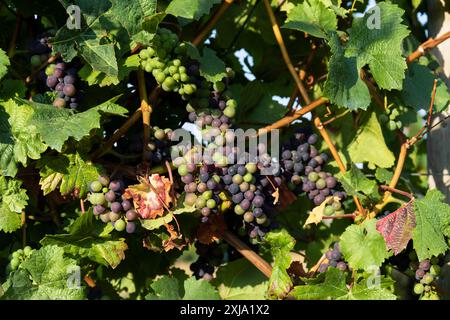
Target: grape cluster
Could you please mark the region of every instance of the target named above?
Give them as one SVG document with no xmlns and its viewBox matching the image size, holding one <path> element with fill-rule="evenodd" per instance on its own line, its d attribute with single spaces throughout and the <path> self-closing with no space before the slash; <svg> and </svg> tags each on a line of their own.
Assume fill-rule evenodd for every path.
<svg viewBox="0 0 450 320">
<path fill-rule="evenodd" d="M 132 203 L 128 200 L 122 198 L 124 187 L 122 182 L 118 180 L 110 181 L 109 177 L 101 176 L 97 180 L 90 183 L 90 194 L 88 195 L 88 199 L 93 206 L 93 211 L 94 215 L 98 216 L 101 221 L 105 223 L 111 223 L 115 229 L 120 232 L 126 230 L 127 233 L 135 233 L 137 226 L 135 221 L 139 218 L 136 211 L 135 211 Z"/>
<path fill-rule="evenodd" d="M 223 262 L 224 256 L 223 249 L 218 243 L 214 243 L 207 245 L 198 242 L 195 244 L 197 255 L 198 253 L 199 257 L 195 262 L 190 265 L 190 269 L 193 273 L 196 279 L 201 279 L 209 281 L 212 280 L 215 267 L 219 266 Z"/>
<path fill-rule="evenodd" d="M 53 103 L 54 106 L 58 108 L 63 108 L 68 106 L 72 109 L 77 109 L 78 107 L 79 94 L 77 93 L 76 84 L 77 80 L 76 69 L 72 68 L 68 68 L 66 63 L 62 62 L 57 63 L 48 65 L 45 71 L 46 76 L 47 74 L 46 83 L 47 87 L 54 91 L 56 93 L 56 97 Z"/>
<path fill-rule="evenodd" d="M 321 263 L 318 270 L 321 274 L 327 271 L 330 266 L 338 269 L 342 271 L 345 271 L 349 269 L 348 265 L 344 260 L 341 252 L 339 243 L 335 243 L 333 247 L 333 249 L 328 250 L 325 255 L 326 259 L 327 257 L 327 262 Z"/>
<path fill-rule="evenodd" d="M 328 160 L 328 156 L 325 152 L 320 154 L 314 145 L 318 140 L 317 134 L 309 134 L 303 130 L 299 130 L 282 146 L 281 161 L 281 166 L 284 178 L 289 188 L 298 195 L 301 191 L 306 192 L 309 198 L 313 201 L 316 206 L 320 205 L 328 196 L 333 195 L 343 200 L 346 196 L 345 192 L 335 190 L 337 183 L 336 178 L 329 173 L 322 170 Z"/>
<path fill-rule="evenodd" d="M 379 117 L 381 123 L 385 123 L 387 126 L 389 130 L 393 131 L 397 129 L 402 129 L 403 125 L 400 119 L 398 119 L 399 115 L 408 111 L 407 107 L 403 106 L 397 106 L 399 107 L 392 108 L 388 108 L 386 111 L 387 114 L 381 114 Z"/>
<path fill-rule="evenodd" d="M 31 55 L 30 62 L 33 67 L 37 67 L 46 61 L 47 61 L 52 50 L 51 46 L 49 43 L 49 39 L 52 34 L 46 33 L 40 35 L 29 44 L 28 49 Z"/>
<path fill-rule="evenodd" d="M 183 64 L 186 59 L 186 44 L 180 42 L 177 35 L 165 28 L 159 28 L 157 34 L 153 38 L 151 47 L 142 50 L 139 54 L 142 68 L 147 72 L 152 74 L 163 90 L 169 92 L 177 92 L 183 96 L 188 96 L 194 93 L 197 89 L 196 85 L 192 83 L 186 68 Z"/>
<path fill-rule="evenodd" d="M 17 249 L 19 250 L 13 252 L 9 257 L 10 262 L 9 263 L 7 269 L 13 271 L 18 269 L 21 263 L 27 259 L 35 250 L 30 247 L 31 246 L 27 246 L 23 249 Z"/>
<path fill-rule="evenodd" d="M 413 262 L 411 264 L 412 270 L 415 270 L 414 277 L 419 282 L 414 285 L 413 291 L 416 295 L 420 295 L 422 300 L 435 300 L 440 298 L 435 291 L 434 282 L 439 276 L 441 268 L 438 264 L 440 259 L 434 258 L 433 257 L 432 261 L 427 259 L 420 262 L 421 263 Z"/>
</svg>

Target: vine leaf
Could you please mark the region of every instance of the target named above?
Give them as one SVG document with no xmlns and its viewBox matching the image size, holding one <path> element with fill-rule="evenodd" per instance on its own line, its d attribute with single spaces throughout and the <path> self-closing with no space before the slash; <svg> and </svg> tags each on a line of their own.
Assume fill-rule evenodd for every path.
<svg viewBox="0 0 450 320">
<path fill-rule="evenodd" d="M 67 253 L 79 255 L 81 257 L 87 258 L 105 266 L 110 266 L 115 269 L 125 257 L 125 252 L 128 248 L 124 238 L 114 239 L 109 233 L 114 229 L 109 225 L 105 225 L 94 219 L 93 211 L 90 208 L 86 213 L 77 218 L 72 224 L 68 234 L 46 235 L 40 242 L 43 246 L 54 245 L 60 247 Z"/>
<path fill-rule="evenodd" d="M 32 116 L 33 112 L 31 107 L 24 105 L 18 105 L 11 99 L 5 102 L 0 102 L 0 165 L 1 173 L 6 176 L 15 176 L 18 169 L 18 162 L 26 167 L 28 158 L 36 160 L 39 159 L 41 154 L 47 149 L 47 145 L 43 143 L 36 127 L 28 122 Z"/>
<path fill-rule="evenodd" d="M 199 20 L 203 15 L 208 14 L 213 5 L 221 2 L 221 0 L 172 0 L 168 6 L 165 10 L 166 14 L 170 14 L 176 17 L 178 17 L 193 20 Z"/>
<path fill-rule="evenodd" d="M 315 0 L 311 1 L 307 0 L 293 8 L 288 13 L 286 22 L 283 28 L 286 28 L 298 30 L 305 32 L 319 38 L 327 38 L 329 32 L 337 30 L 337 20 L 335 12 L 333 10 L 329 9 L 320 1 Z"/>
<path fill-rule="evenodd" d="M 416 219 L 416 226 L 413 232 L 413 240 L 414 248 L 420 261 L 430 258 L 446 252 L 449 248 L 444 236 L 446 231 L 450 224 L 450 206 L 443 202 L 445 197 L 439 190 L 429 190 L 423 199 L 418 199 L 414 201 L 414 211 Z"/>
<path fill-rule="evenodd" d="M 1 49 L 0 50 L 0 79 L 1 79 L 6 75 L 7 71 L 7 69 L 10 65 L 10 61 L 5 51 Z"/>
<path fill-rule="evenodd" d="M 366 13 L 364 17 L 354 19 L 352 26 L 349 30 L 349 41 L 345 53 L 346 57 L 356 57 L 357 61 L 358 69 L 362 69 L 364 66 L 368 65 L 375 80 L 380 87 L 387 90 L 396 89 L 402 89 L 403 81 L 407 67 L 405 59 L 402 55 L 402 45 L 403 39 L 410 35 L 406 25 L 402 24 L 403 18 L 404 10 L 396 5 L 385 2 L 381 2 L 373 9 Z M 378 11 L 380 16 L 376 16 Z"/>
<path fill-rule="evenodd" d="M 187 278 L 183 283 L 181 279 L 179 279 L 165 275 L 150 284 L 151 292 L 144 297 L 147 300 L 219 300 L 220 297 L 216 289 L 208 282 L 204 280 L 197 280 L 193 277 Z"/>
<path fill-rule="evenodd" d="M 254 265 L 250 263 L 247 259 L 242 258 L 237 260 L 230 262 L 223 266 L 219 267 L 212 284 L 216 286 L 222 300 L 264 300 L 268 284 L 267 278 L 262 273 L 258 271 Z"/>
<path fill-rule="evenodd" d="M 10 273 L 5 292 L 1 299 L 12 300 L 77 300 L 85 298 L 84 288 L 75 284 L 69 287 L 71 274 L 79 273 L 79 267 L 74 259 L 64 257 L 64 250 L 56 246 L 45 246 L 40 249 L 33 252 L 29 258 L 23 262 L 18 270 Z"/>
<path fill-rule="evenodd" d="M 385 240 L 388 248 L 393 250 L 395 256 L 396 255 L 406 248 L 407 245 L 413 234 L 413 229 L 416 227 L 414 211 L 413 198 L 408 203 L 385 217 L 377 221 L 376 228 L 381 233 Z"/>
<path fill-rule="evenodd" d="M 393 176 L 393 173 L 387 169 L 378 167 L 376 170 L 375 175 L 376 179 L 380 182 L 382 183 L 389 184 Z"/>
<path fill-rule="evenodd" d="M 344 50 L 336 33 L 332 33 L 329 38 L 328 43 L 330 46 L 332 54 L 329 64 L 329 74 L 324 86 L 324 95 L 328 97 L 332 103 L 345 107 L 351 110 L 355 110 L 359 108 L 365 110 L 370 105 L 371 99 L 369 91 L 366 85 L 360 77 L 357 65 L 356 57 L 345 57 Z"/>
<path fill-rule="evenodd" d="M 324 215 L 325 207 L 330 203 L 334 201 L 340 201 L 339 197 L 328 196 L 319 206 L 314 207 L 310 214 L 309 215 L 303 227 L 304 227 L 309 224 L 315 223 L 316 225 L 320 223 L 321 222 Z"/>
<path fill-rule="evenodd" d="M 369 165 L 375 165 L 382 168 L 387 168 L 392 167 L 395 161 L 395 158 L 393 154 L 386 145 L 380 125 L 375 112 L 372 112 L 367 120 L 358 130 L 357 134 L 348 147 L 348 151 L 351 158 L 354 163 L 363 162 L 369 162 Z"/>
<path fill-rule="evenodd" d="M 378 195 L 378 190 L 376 182 L 367 178 L 356 166 L 352 163 L 351 169 L 344 174 L 340 173 L 337 174 L 336 177 L 342 185 L 347 194 L 351 196 L 356 196 L 359 198 L 364 199 L 366 195 L 375 199 Z"/>
<path fill-rule="evenodd" d="M 84 159 L 79 153 L 61 155 L 55 157 L 48 156 L 43 158 L 38 162 L 38 166 L 40 169 L 40 179 L 39 183 L 45 196 L 59 187 L 61 194 L 68 194 L 75 190 L 78 190 L 80 198 L 85 196 L 88 190 L 89 183 L 96 180 L 103 171 L 100 165 L 94 164 L 90 161 Z"/>
<path fill-rule="evenodd" d="M 324 282 L 317 284 L 313 284 L 301 285 L 297 286 L 292 290 L 291 295 L 297 299 L 302 300 L 313 300 L 322 299 L 326 300 L 333 299 L 337 299 L 348 296 L 348 291 L 346 285 L 346 274 L 338 269 L 331 267 L 326 273 Z"/>
<path fill-rule="evenodd" d="M 387 249 L 386 243 L 382 235 L 376 230 L 376 219 L 365 220 L 361 225 L 351 225 L 346 228 L 345 232 L 341 235 L 340 242 L 340 247 L 345 259 L 349 264 L 352 269 L 357 269 L 369 270 L 374 267 L 379 267 L 390 254 Z"/>
<path fill-rule="evenodd" d="M 289 253 L 293 248 L 295 244 L 295 239 L 285 230 L 283 229 L 279 231 L 273 231 L 267 234 L 265 238 L 267 242 L 270 246 L 270 250 L 274 259 L 273 268 L 269 282 L 268 297 L 275 299 L 286 297 L 292 286 L 292 281 L 287 271 L 291 263 L 291 257 Z"/>
<path fill-rule="evenodd" d="M 20 213 L 26 206 L 29 198 L 28 197 L 25 190 L 21 188 L 22 182 L 18 180 L 12 179 L 7 178 L 3 176 L 0 176 L 0 230 L 6 232 L 12 232 L 20 228 L 21 224 Z"/>
<path fill-rule="evenodd" d="M 222 80 L 227 75 L 226 71 L 225 64 L 221 59 L 217 57 L 216 53 L 212 49 L 204 48 L 202 54 L 203 55 L 199 58 L 200 68 L 200 74 L 207 80 L 211 82 L 217 82 Z"/>
</svg>

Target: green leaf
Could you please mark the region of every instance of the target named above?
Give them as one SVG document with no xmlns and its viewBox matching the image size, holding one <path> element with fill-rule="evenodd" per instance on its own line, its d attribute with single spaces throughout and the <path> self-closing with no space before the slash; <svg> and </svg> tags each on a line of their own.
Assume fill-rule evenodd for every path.
<svg viewBox="0 0 450 320">
<path fill-rule="evenodd" d="M 227 75 L 226 72 L 225 64 L 222 60 L 218 58 L 216 54 L 213 50 L 208 48 L 203 48 L 202 56 L 199 60 L 200 66 L 200 74 L 207 80 L 211 82 L 215 82 L 220 81 Z"/>
<path fill-rule="evenodd" d="M 356 59 L 355 57 L 345 57 L 343 48 L 336 33 L 333 33 L 328 42 L 332 51 L 332 55 L 329 64 L 329 74 L 324 86 L 324 95 L 329 98 L 331 102 L 339 106 L 355 110 L 359 108 L 365 110 L 370 105 L 371 99 L 369 91 L 366 85 L 360 77 Z"/>
<path fill-rule="evenodd" d="M 293 248 L 295 244 L 295 239 L 285 230 L 283 229 L 279 231 L 272 231 L 265 236 L 265 239 L 270 246 L 270 251 L 274 259 L 273 267 L 271 276 L 269 280 L 269 285 L 268 296 L 272 298 L 283 298 L 290 290 L 292 286 L 292 282 L 287 272 L 287 270 L 291 263 L 291 259 L 290 252 Z"/>
<path fill-rule="evenodd" d="M 350 293 L 350 299 L 353 300 L 396 300 L 397 296 L 386 289 L 375 285 L 368 287 L 365 282 L 361 282 L 354 285 Z"/>
<path fill-rule="evenodd" d="M 371 197 L 376 197 L 377 193 L 377 185 L 375 181 L 369 179 L 352 163 L 351 169 L 344 174 L 340 173 L 337 174 L 336 177 L 342 185 L 347 194 L 351 196 L 357 196 L 362 199 L 365 199 L 364 195 Z"/>
<path fill-rule="evenodd" d="M 379 168 L 379 166 L 376 170 L 375 175 L 376 179 L 380 182 L 388 184 L 391 180 L 393 176 L 393 173 L 390 171 L 384 168 Z"/>
<path fill-rule="evenodd" d="M 0 79 L 1 79 L 5 76 L 7 72 L 7 68 L 10 66 L 10 61 L 6 53 L 3 49 L 0 49 Z"/>
<path fill-rule="evenodd" d="M 9 277 L 10 285 L 1 299 L 24 300 L 76 300 L 85 298 L 84 288 L 76 284 L 80 279 L 80 269 L 75 260 L 64 257 L 64 250 L 56 246 L 46 246 L 33 252 L 29 258 L 23 262 L 18 270 L 11 273 Z"/>
<path fill-rule="evenodd" d="M 92 129 L 100 128 L 100 121 L 102 113 L 122 116 L 128 112 L 126 109 L 114 103 L 119 97 L 115 97 L 99 105 L 81 113 L 75 113 L 69 109 L 58 109 L 51 105 L 42 104 L 21 100 L 23 103 L 27 103 L 35 110 L 30 121 L 35 126 L 45 142 L 52 148 L 60 152 L 65 142 L 71 137 L 78 141 L 89 134 Z"/>
<path fill-rule="evenodd" d="M 61 194 L 68 194 L 77 189 L 80 197 L 84 197 L 88 191 L 89 183 L 96 180 L 102 172 L 102 170 L 100 166 L 89 161 L 84 160 L 82 156 L 78 153 L 74 154 L 60 155 L 56 157 L 45 157 L 39 161 L 38 165 L 40 168 L 40 175 L 41 177 L 39 183 L 44 194 L 45 195 L 53 191 L 59 187 Z"/>
<path fill-rule="evenodd" d="M 84 41 L 83 45 L 80 50 L 81 56 L 85 59 L 88 64 L 90 64 L 94 71 L 102 72 L 111 77 L 118 77 L 118 69 L 117 60 L 115 57 L 114 44 L 99 44 L 97 38 L 93 40 L 88 40 Z"/>
<path fill-rule="evenodd" d="M 337 20 L 336 15 L 333 10 L 329 9 L 320 1 L 315 0 L 311 1 L 308 0 L 298 5 L 288 12 L 286 22 L 283 28 L 295 29 L 296 30 L 303 31 L 313 36 L 320 38 L 327 38 L 329 33 L 335 31 L 337 27 Z"/>
<path fill-rule="evenodd" d="M 7 100 L 11 98 L 18 98 L 25 97 L 25 96 L 27 89 L 24 83 L 24 81 L 20 80 L 6 79 L 1 83 L 0 92 L 0 97 L 2 97 L 2 100 Z"/>
<path fill-rule="evenodd" d="M 349 41 L 345 53 L 346 57 L 356 57 L 359 70 L 368 65 L 373 76 L 380 88 L 389 90 L 402 88 L 405 71 L 407 67 L 405 59 L 402 55 L 402 40 L 408 36 L 409 32 L 407 28 L 402 22 L 402 16 L 404 11 L 396 5 L 386 2 L 379 2 L 375 8 L 370 10 L 361 18 L 355 18 L 349 32 Z"/>
<path fill-rule="evenodd" d="M 100 264 L 116 268 L 125 257 L 125 252 L 128 247 L 123 238 L 116 239 L 109 235 L 112 230 L 107 228 L 104 224 L 94 219 L 92 208 L 74 221 L 70 229 L 70 233 L 66 234 L 47 235 L 39 242 L 43 245 L 55 245 L 62 248 L 67 253 L 82 257 L 85 257 Z"/>
<path fill-rule="evenodd" d="M 436 76 L 427 67 L 414 62 L 409 65 L 401 94 L 404 101 L 407 105 L 416 109 L 417 110 L 423 109 L 428 110 L 431 98 L 431 94 Z M 440 112 L 448 106 L 450 98 L 450 95 L 444 82 L 439 79 L 437 87 L 434 107 L 436 111 Z"/>
<path fill-rule="evenodd" d="M 350 225 L 341 236 L 340 241 L 340 247 L 345 259 L 349 264 L 351 268 L 356 269 L 370 270 L 375 267 L 379 267 L 383 262 L 387 258 L 391 255 L 388 251 L 385 240 L 382 236 L 376 229 L 376 219 L 365 220 L 361 225 Z"/>
<path fill-rule="evenodd" d="M 301 285 L 297 286 L 292 290 L 291 295 L 297 299 L 302 300 L 324 300 L 346 298 L 348 294 L 348 291 L 346 285 L 346 273 L 339 270 L 331 267 L 326 273 L 325 277 L 325 281 L 323 283 L 315 284 Z"/>
<path fill-rule="evenodd" d="M 165 275 L 160 278 L 152 282 L 150 286 L 154 293 L 150 293 L 145 296 L 145 300 L 180 300 L 181 298 L 180 289 L 180 285 L 178 279 L 174 278 Z"/>
<path fill-rule="evenodd" d="M 199 20 L 203 15 L 208 14 L 213 5 L 221 2 L 221 0 L 172 0 L 166 9 L 165 12 L 174 16 L 188 19 L 192 20 Z"/>
<path fill-rule="evenodd" d="M 17 172 L 19 163 L 27 166 L 27 158 L 35 159 L 39 159 L 41 154 L 47 149 L 47 145 L 42 142 L 36 127 L 29 123 L 29 119 L 32 117 L 33 111 L 29 106 L 23 105 L 19 106 L 11 99 L 6 102 L 0 102 L 0 166 L 2 174 L 6 176 L 15 176 Z"/>
<path fill-rule="evenodd" d="M 21 221 L 20 214 L 27 204 L 29 199 L 25 189 L 21 189 L 22 182 L 18 180 L 6 178 L 7 177 L 0 176 L 0 231 L 7 232 L 13 232 L 21 227 Z"/>
<path fill-rule="evenodd" d="M 184 295 L 183 300 L 220 300 L 220 296 L 214 287 L 208 282 L 204 280 L 196 280 L 193 276 L 184 281 Z"/>
<path fill-rule="evenodd" d="M 395 158 L 393 154 L 386 145 L 382 131 L 375 112 L 372 112 L 366 122 L 360 126 L 355 137 L 348 147 L 348 151 L 351 158 L 354 163 L 363 162 L 368 162 L 382 168 L 387 168 L 392 167 L 395 161 Z"/>
<path fill-rule="evenodd" d="M 219 294 L 222 300 L 264 300 L 268 285 L 267 278 L 253 265 L 247 260 L 243 258 L 230 262 L 223 266 L 219 267 L 213 284 L 218 288 Z"/>
<path fill-rule="evenodd" d="M 112 6 L 108 13 L 111 18 L 119 22 L 127 31 L 129 36 L 131 37 L 136 34 L 142 30 L 142 23 L 145 17 L 151 16 L 156 13 L 157 0 L 139 0 L 133 1 L 111 0 Z"/>
<path fill-rule="evenodd" d="M 444 203 L 445 196 L 439 190 L 429 190 L 423 199 L 418 199 L 414 201 L 414 211 L 416 219 L 416 226 L 413 232 L 413 242 L 414 248 L 420 261 L 445 253 L 449 248 L 444 236 L 446 230 L 450 224 L 450 206 Z"/>
<path fill-rule="evenodd" d="M 211 284 L 204 280 L 197 280 L 193 277 L 184 280 L 181 288 L 181 280 L 165 275 L 159 279 L 154 281 L 150 286 L 152 291 L 144 297 L 148 300 L 219 300 L 220 296 Z"/>
</svg>

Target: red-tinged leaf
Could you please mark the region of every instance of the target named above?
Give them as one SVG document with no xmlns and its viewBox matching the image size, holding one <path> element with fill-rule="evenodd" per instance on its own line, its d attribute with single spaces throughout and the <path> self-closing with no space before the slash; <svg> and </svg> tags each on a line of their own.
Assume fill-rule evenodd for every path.
<svg viewBox="0 0 450 320">
<path fill-rule="evenodd" d="M 408 203 L 387 216 L 377 221 L 376 227 L 377 231 L 381 233 L 385 240 L 388 248 L 393 250 L 394 254 L 396 255 L 405 249 L 413 234 L 413 230 L 416 225 L 413 203 L 414 199 L 411 199 Z"/>
</svg>

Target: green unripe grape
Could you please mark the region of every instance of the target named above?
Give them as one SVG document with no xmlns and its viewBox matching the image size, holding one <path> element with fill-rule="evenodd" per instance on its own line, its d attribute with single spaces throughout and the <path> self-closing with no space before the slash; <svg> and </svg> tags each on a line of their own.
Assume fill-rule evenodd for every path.
<svg viewBox="0 0 450 320">
<path fill-rule="evenodd" d="M 213 175 L 212 178 L 216 183 L 220 183 L 221 179 L 219 175 Z"/>
<path fill-rule="evenodd" d="M 47 66 L 45 70 L 45 74 L 48 76 L 51 76 L 53 74 L 56 67 L 56 65 L 55 64 L 51 64 Z"/>
<path fill-rule="evenodd" d="M 424 286 L 420 283 L 416 283 L 413 290 L 415 294 L 419 295 L 423 293 L 424 291 Z"/>
<path fill-rule="evenodd" d="M 178 91 L 179 94 L 183 96 L 184 95 L 185 95 L 184 89 L 182 88 L 181 87 Z"/>
<path fill-rule="evenodd" d="M 396 108 L 392 110 L 391 115 L 394 115 L 394 118 L 400 115 L 399 114 L 398 108 L 397 110 Z"/>
<path fill-rule="evenodd" d="M 432 300 L 440 300 L 439 295 L 437 293 L 433 292 L 429 294 L 429 299 Z"/>
<path fill-rule="evenodd" d="M 146 64 L 144 67 L 145 72 L 150 73 L 152 72 L 153 68 L 150 64 Z"/>
<path fill-rule="evenodd" d="M 189 80 L 189 76 L 185 73 L 180 72 L 180 80 L 183 82 L 188 82 Z"/>
<path fill-rule="evenodd" d="M 206 205 L 206 200 L 202 197 L 198 197 L 195 203 L 196 208 L 201 209 L 205 207 Z"/>
<path fill-rule="evenodd" d="M 318 179 L 316 182 L 316 187 L 319 189 L 324 189 L 326 186 L 326 182 L 325 180 L 321 178 L 322 179 Z"/>
<path fill-rule="evenodd" d="M 149 51 L 148 53 L 147 49 L 143 49 L 145 50 L 141 50 L 139 54 L 139 57 L 144 60 L 146 60 L 150 58 Z"/>
<path fill-rule="evenodd" d="M 156 130 L 154 134 L 155 138 L 161 141 L 162 139 L 163 141 L 166 136 L 166 135 L 164 131 L 165 130 L 159 129 L 157 130 Z"/>
<path fill-rule="evenodd" d="M 249 173 L 254 174 L 257 170 L 257 165 L 254 163 L 247 163 L 245 166 L 246 169 Z"/>
<path fill-rule="evenodd" d="M 149 46 L 146 50 L 149 57 L 153 57 L 155 54 L 156 53 L 154 49 L 150 47 Z"/>
<path fill-rule="evenodd" d="M 10 261 L 11 267 L 14 271 L 15 270 L 17 269 L 20 263 L 20 261 L 18 259 L 14 258 Z"/>
<path fill-rule="evenodd" d="M 12 253 L 12 258 L 15 259 L 19 259 L 20 258 L 20 254 L 16 251 Z"/>
<path fill-rule="evenodd" d="M 381 114 L 379 117 L 380 122 L 385 123 L 389 121 L 389 117 L 385 114 Z"/>
<path fill-rule="evenodd" d="M 246 173 L 243 178 L 244 181 L 249 183 L 250 182 L 253 180 L 253 175 L 250 173 Z"/>
<path fill-rule="evenodd" d="M 18 249 L 17 251 L 20 256 L 22 256 L 24 253 L 23 249 Z"/>
<path fill-rule="evenodd" d="M 166 78 L 162 84 L 162 86 L 163 90 L 167 91 L 171 91 L 175 88 L 176 84 L 176 81 L 170 76 Z"/>
<path fill-rule="evenodd" d="M 193 94 L 194 93 L 194 89 L 193 89 L 192 85 L 188 84 L 186 85 L 184 85 L 183 88 L 185 93 L 189 95 Z"/>
<path fill-rule="evenodd" d="M 425 274 L 421 281 L 422 282 L 425 284 L 431 284 L 434 280 L 434 276 L 428 273 L 426 274 Z"/>
<path fill-rule="evenodd" d="M 398 120 L 397 122 L 396 120 L 396 126 L 399 128 L 403 127 L 402 126 L 402 122 Z"/>
<path fill-rule="evenodd" d="M 335 211 L 335 215 L 341 215 L 345 214 L 345 212 L 342 208 L 341 210 L 337 210 Z"/>
<path fill-rule="evenodd" d="M 89 197 L 89 201 L 90 201 L 92 205 L 101 205 L 105 204 L 106 200 L 104 194 L 102 193 L 91 193 Z"/>
<path fill-rule="evenodd" d="M 178 172 L 180 176 L 184 176 L 188 174 L 188 170 L 186 165 L 184 164 L 180 165 L 178 168 Z"/>
<path fill-rule="evenodd" d="M 259 224 L 263 224 L 267 222 L 267 216 L 264 214 L 256 218 L 256 222 Z"/>
<path fill-rule="evenodd" d="M 41 57 L 38 55 L 33 55 L 30 60 L 31 65 L 35 67 L 39 66 L 41 62 Z"/>
<path fill-rule="evenodd" d="M 229 106 L 227 106 L 224 110 L 223 112 L 225 116 L 230 117 L 228 118 L 233 118 L 235 116 L 236 112 L 236 111 L 235 107 Z"/>
<path fill-rule="evenodd" d="M 311 182 L 316 182 L 319 178 L 319 177 L 318 173 L 314 172 L 310 172 L 308 175 L 308 180 L 313 181 Z"/>
<path fill-rule="evenodd" d="M 218 81 L 213 84 L 213 89 L 218 92 L 223 92 L 221 91 L 225 90 L 225 85 L 222 81 Z"/>
<path fill-rule="evenodd" d="M 324 213 L 326 216 L 330 216 L 334 214 L 334 210 L 332 206 L 331 205 L 327 205 L 325 208 Z"/>
<path fill-rule="evenodd" d="M 175 66 L 170 66 L 168 69 L 170 75 L 172 75 L 178 72 L 178 68 Z"/>
<path fill-rule="evenodd" d="M 391 120 L 395 120 L 396 119 L 396 115 L 392 113 L 389 115 L 389 119 Z"/>
<path fill-rule="evenodd" d="M 180 79 L 180 74 L 178 73 L 176 73 L 172 75 L 173 79 L 177 81 L 181 80 Z"/>
<path fill-rule="evenodd" d="M 237 103 L 236 100 L 232 99 L 231 99 L 227 101 L 226 104 L 227 107 L 232 107 L 236 108 L 237 107 Z"/>
<path fill-rule="evenodd" d="M 181 66 L 181 60 L 179 59 L 174 59 L 172 62 L 174 66 L 178 67 Z"/>
<path fill-rule="evenodd" d="M 90 185 L 90 189 L 94 192 L 99 192 L 103 189 L 103 185 L 98 181 L 92 181 Z"/>
<path fill-rule="evenodd" d="M 126 224 L 124 220 L 121 219 L 116 221 L 114 226 L 115 230 L 116 230 L 120 232 L 124 231 L 126 226 Z"/>
<path fill-rule="evenodd" d="M 216 207 L 216 201 L 213 199 L 209 199 L 208 201 L 207 199 L 206 206 L 211 209 L 212 209 Z"/>
<path fill-rule="evenodd" d="M 236 205 L 234 208 L 234 212 L 238 215 L 243 215 L 245 212 L 240 205 Z"/>
<path fill-rule="evenodd" d="M 164 72 L 159 71 L 157 74 L 156 72 L 155 79 L 158 83 L 163 83 L 166 78 L 166 74 L 165 76 Z"/>
<path fill-rule="evenodd" d="M 208 190 L 204 192 L 201 196 L 206 200 L 212 199 L 213 193 L 211 190 Z"/>
<path fill-rule="evenodd" d="M 32 251 L 32 248 L 30 246 L 26 246 L 24 249 L 24 253 L 27 257 L 28 256 L 31 254 Z"/>
<path fill-rule="evenodd" d="M 389 130 L 393 131 L 394 130 L 398 127 L 397 126 L 395 122 L 396 121 L 391 120 L 388 122 L 388 126 Z"/>
<path fill-rule="evenodd" d="M 342 205 L 339 201 L 335 201 L 330 205 L 332 206 L 334 210 L 339 210 L 341 209 Z"/>
<path fill-rule="evenodd" d="M 430 274 L 434 276 L 435 276 L 439 275 L 441 270 L 440 266 L 436 265 L 431 265 L 430 270 Z"/>
<path fill-rule="evenodd" d="M 240 184 L 243 182 L 243 177 L 241 175 L 237 174 L 235 174 L 232 178 L 232 182 L 239 185 Z"/>
<path fill-rule="evenodd" d="M 235 77 L 235 73 L 234 70 L 228 67 L 226 69 L 227 77 L 229 78 L 233 78 Z"/>
<path fill-rule="evenodd" d="M 439 258 L 435 256 L 434 256 L 430 259 L 430 263 L 433 265 L 437 265 L 439 262 Z"/>
<path fill-rule="evenodd" d="M 105 187 L 102 188 L 102 193 L 107 193 L 109 190 L 109 188 Z"/>
<path fill-rule="evenodd" d="M 178 70 L 180 74 L 183 74 L 184 73 L 185 75 L 186 71 L 187 71 L 185 66 L 183 66 L 179 65 L 178 68 L 179 66 Z"/>
</svg>

